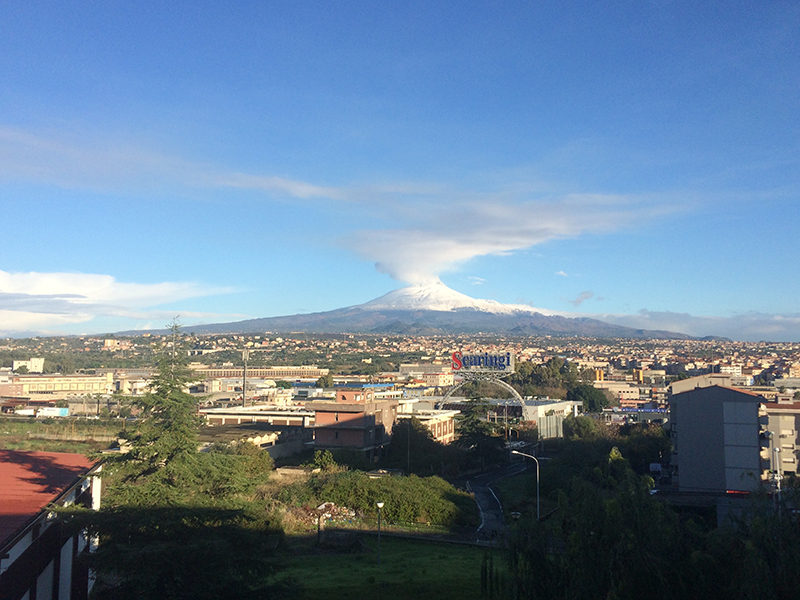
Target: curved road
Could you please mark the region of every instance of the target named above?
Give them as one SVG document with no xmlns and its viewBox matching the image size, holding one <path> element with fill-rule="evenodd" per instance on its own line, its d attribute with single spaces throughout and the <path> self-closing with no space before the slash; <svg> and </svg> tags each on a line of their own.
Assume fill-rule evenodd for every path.
<svg viewBox="0 0 800 600">
<path fill-rule="evenodd" d="M 521 473 L 527 469 L 527 464 L 519 463 L 474 477 L 466 482 L 467 489 L 473 493 L 481 515 L 481 522 L 477 531 L 478 541 L 493 541 L 501 538 L 507 529 L 502 507 L 498 498 L 490 486 L 503 478 Z"/>
</svg>

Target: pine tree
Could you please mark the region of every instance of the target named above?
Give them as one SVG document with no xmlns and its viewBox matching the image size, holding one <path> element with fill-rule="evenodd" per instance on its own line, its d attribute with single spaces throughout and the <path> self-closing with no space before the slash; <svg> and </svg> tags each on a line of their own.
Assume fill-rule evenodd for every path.
<svg viewBox="0 0 800 600">
<path fill-rule="evenodd" d="M 98 512 L 71 511 L 73 526 L 88 529 L 100 542 L 98 549 L 89 557 L 98 579 L 92 596 L 99 599 L 158 598 L 164 599 L 275 598 L 289 594 L 293 586 L 275 579 L 276 567 L 271 557 L 281 534 L 263 507 L 254 501 L 252 489 L 267 477 L 274 463 L 266 453 L 251 444 L 199 453 L 197 400 L 185 391 L 192 378 L 181 350 L 179 327 L 173 322 L 171 339 L 162 349 L 157 372 L 146 395 L 132 403 L 141 410 L 139 426 L 123 437 L 123 452 L 106 458 L 104 469 L 107 492 L 103 499 L 104 507 Z"/>
<path fill-rule="evenodd" d="M 139 410 L 140 421 L 136 428 L 122 433 L 121 437 L 123 453 L 109 459 L 106 469 L 119 477 L 114 496 L 127 503 L 134 502 L 137 495 L 142 495 L 141 501 L 150 504 L 158 500 L 170 503 L 170 492 L 179 492 L 187 477 L 186 468 L 191 469 L 193 456 L 197 454 L 200 419 L 197 409 L 198 401 L 185 390 L 193 379 L 191 370 L 187 366 L 181 346 L 180 326 L 174 322 L 169 326 L 172 334 L 169 342 L 163 346 L 157 363 L 158 371 L 150 383 L 147 394 L 132 401 L 132 405 Z"/>
</svg>

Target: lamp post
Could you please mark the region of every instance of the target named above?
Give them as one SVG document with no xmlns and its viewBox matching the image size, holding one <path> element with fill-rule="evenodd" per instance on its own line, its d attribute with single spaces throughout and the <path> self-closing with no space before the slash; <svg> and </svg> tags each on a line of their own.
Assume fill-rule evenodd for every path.
<svg viewBox="0 0 800 600">
<path fill-rule="evenodd" d="M 770 478 L 773 495 L 773 499 L 776 512 L 780 507 L 781 485 L 782 476 L 781 471 L 781 462 L 780 447 L 776 442 L 776 437 L 774 432 L 770 431 L 763 432 L 769 440 L 772 447 L 771 458 L 771 469 Z"/>
<path fill-rule="evenodd" d="M 536 464 L 536 475 L 537 497 L 537 523 L 540 519 L 540 495 L 539 486 L 540 482 L 539 461 L 535 456 L 517 451 L 513 449 L 510 453 L 523 456 L 530 458 L 534 460 Z"/>
<path fill-rule="evenodd" d="M 384 505 L 384 502 L 375 502 L 378 509 L 378 551 L 377 549 L 378 564 L 380 564 L 381 560 L 380 548 L 381 536 L 381 511 Z"/>
</svg>

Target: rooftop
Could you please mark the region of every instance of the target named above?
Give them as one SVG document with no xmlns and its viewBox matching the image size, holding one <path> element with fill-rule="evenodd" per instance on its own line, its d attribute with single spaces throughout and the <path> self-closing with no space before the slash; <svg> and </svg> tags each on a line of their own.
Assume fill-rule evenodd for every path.
<svg viewBox="0 0 800 600">
<path fill-rule="evenodd" d="M 0 502 L 0 546 L 4 545 L 20 529 L 50 503 L 55 500 L 77 479 L 91 469 L 94 463 L 81 454 L 75 454 L 44 452 L 27 452 L 8 450 L 0 450 L 0 490 L 2 490 L 2 502 Z"/>
</svg>

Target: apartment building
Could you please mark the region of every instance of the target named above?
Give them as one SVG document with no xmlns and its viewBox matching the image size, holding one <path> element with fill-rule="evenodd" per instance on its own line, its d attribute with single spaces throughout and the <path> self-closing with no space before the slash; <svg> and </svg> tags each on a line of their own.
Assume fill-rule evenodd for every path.
<svg viewBox="0 0 800 600">
<path fill-rule="evenodd" d="M 770 471 L 781 475 L 796 474 L 798 461 L 798 431 L 800 427 L 800 403 L 771 401 L 753 392 L 718 386 L 712 386 L 679 393 L 670 397 L 670 427 L 673 446 L 672 464 L 677 491 L 688 493 L 723 494 L 757 491 L 770 480 Z"/>
</svg>

